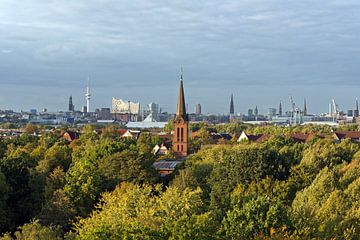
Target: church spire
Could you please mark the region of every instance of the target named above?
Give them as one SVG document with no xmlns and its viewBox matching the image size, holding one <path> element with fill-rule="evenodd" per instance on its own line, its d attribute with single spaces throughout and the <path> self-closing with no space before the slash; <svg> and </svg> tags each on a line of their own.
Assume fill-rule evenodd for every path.
<svg viewBox="0 0 360 240">
<path fill-rule="evenodd" d="M 183 84 L 183 72 L 181 68 L 181 70 L 180 85 L 178 98 L 178 102 L 176 115 L 179 116 L 186 116 L 186 109 L 184 93 Z"/>
<path fill-rule="evenodd" d="M 306 116 L 307 114 L 307 109 L 306 100 L 304 97 L 304 104 L 303 115 Z"/>
<path fill-rule="evenodd" d="M 181 68 L 180 86 L 178 100 L 177 110 L 176 115 L 174 119 L 174 130 L 172 146 L 174 152 L 176 156 L 181 158 L 187 156 L 188 154 L 188 135 L 189 130 L 188 121 L 188 117 L 186 113 L 186 109 L 184 93 L 183 84 L 183 75 L 182 70 Z"/>
<path fill-rule="evenodd" d="M 230 109 L 230 115 L 234 115 L 234 105 L 233 98 L 233 94 L 231 94 Z"/>
<path fill-rule="evenodd" d="M 279 109 L 279 116 L 282 116 L 282 104 L 280 100 Z"/>
</svg>

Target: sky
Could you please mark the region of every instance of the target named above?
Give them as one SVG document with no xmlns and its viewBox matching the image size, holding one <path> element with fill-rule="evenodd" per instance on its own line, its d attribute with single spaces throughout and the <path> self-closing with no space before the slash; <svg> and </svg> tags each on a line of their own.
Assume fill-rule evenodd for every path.
<svg viewBox="0 0 360 240">
<path fill-rule="evenodd" d="M 140 0 L 78 0 L 74 1 L 54 0 L 0 0 L 0 109 L 28 110 L 32 108 L 46 108 L 50 111 L 66 110 L 70 94 L 72 94 L 75 107 L 79 109 L 86 104 L 84 96 L 88 75 L 93 96 L 91 104 L 93 108 L 110 107 L 112 97 L 139 102 L 144 105 L 150 102 L 159 103 L 162 109 L 169 112 L 175 112 L 179 84 L 180 68 L 184 68 L 184 89 L 189 112 L 193 112 L 195 104 L 200 103 L 204 113 L 228 113 L 230 97 L 234 93 L 235 111 L 243 113 L 257 105 L 260 112 L 266 114 L 268 108 L 278 106 L 281 99 L 285 110 L 290 108 L 289 96 L 293 96 L 296 104 L 301 108 L 305 97 L 309 113 L 327 112 L 329 101 L 334 97 L 341 110 L 354 109 L 355 99 L 360 93 L 360 0 L 304 0 L 300 1 L 282 0 L 154 0 L 150 1 Z"/>
</svg>

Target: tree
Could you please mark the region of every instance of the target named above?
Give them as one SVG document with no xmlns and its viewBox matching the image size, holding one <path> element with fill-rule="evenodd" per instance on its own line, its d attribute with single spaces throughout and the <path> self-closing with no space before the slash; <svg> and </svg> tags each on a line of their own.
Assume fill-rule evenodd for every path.
<svg viewBox="0 0 360 240">
<path fill-rule="evenodd" d="M 270 231 L 273 229 L 277 229 L 282 230 L 282 228 L 287 229 L 290 223 L 287 213 L 287 209 L 278 201 L 271 200 L 268 196 L 260 196 L 246 200 L 240 205 L 232 206 L 232 210 L 228 211 L 222 223 L 226 235 L 226 239 L 250 239 L 259 234 L 270 235 Z"/>
<path fill-rule="evenodd" d="M 127 183 L 123 183 L 111 193 L 107 193 L 103 195 L 103 199 L 97 209 L 89 218 L 81 220 L 76 226 L 76 230 L 79 239 L 213 239 L 215 234 L 212 224 L 210 213 L 202 212 L 201 190 L 199 189 L 192 191 L 188 189 L 181 191 L 177 188 L 169 188 L 164 192 L 161 191 L 161 186 L 152 187 L 148 185 L 140 186 Z"/>
<path fill-rule="evenodd" d="M 8 196 L 10 189 L 6 182 L 6 178 L 4 174 L 1 171 L 0 174 L 0 232 L 2 232 L 7 229 L 4 227 L 8 224 L 9 220 L 7 214 L 7 204 Z"/>
<path fill-rule="evenodd" d="M 52 171 L 57 167 L 62 167 L 66 172 L 71 162 L 71 151 L 67 146 L 61 145 L 58 143 L 56 143 L 45 152 L 45 154 L 44 159 L 43 159 L 38 162 L 38 166 L 35 168 L 39 171 L 44 173 L 48 173 Z"/>
<path fill-rule="evenodd" d="M 18 231 L 15 232 L 15 237 L 14 239 L 19 240 L 30 240 L 28 239 L 35 240 L 60 240 L 62 239 L 61 234 L 59 227 L 52 226 L 46 227 L 42 226 L 39 222 L 38 220 L 33 220 L 33 221 L 18 228 Z M 0 239 L 5 240 L 9 240 L 13 239 L 9 234 L 7 234 L 0 238 Z"/>
</svg>

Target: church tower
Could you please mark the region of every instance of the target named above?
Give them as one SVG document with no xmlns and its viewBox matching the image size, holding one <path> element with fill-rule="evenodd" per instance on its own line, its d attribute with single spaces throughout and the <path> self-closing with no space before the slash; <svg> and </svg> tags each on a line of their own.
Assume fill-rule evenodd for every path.
<svg viewBox="0 0 360 240">
<path fill-rule="evenodd" d="M 72 95 L 70 95 L 69 99 L 68 110 L 69 112 L 73 112 L 75 110 L 74 107 L 72 99 Z"/>
<path fill-rule="evenodd" d="M 173 146 L 173 152 L 174 150 L 176 156 L 180 157 L 184 157 L 188 155 L 188 126 L 189 128 L 188 116 L 186 112 L 185 101 L 183 86 L 183 77 L 181 73 L 180 84 L 180 86 L 178 99 L 177 110 L 176 115 L 174 121 L 174 125 Z"/>
<path fill-rule="evenodd" d="M 235 111 L 234 112 L 234 107 L 233 94 L 231 94 L 230 107 L 230 116 L 233 116 Z"/>
</svg>

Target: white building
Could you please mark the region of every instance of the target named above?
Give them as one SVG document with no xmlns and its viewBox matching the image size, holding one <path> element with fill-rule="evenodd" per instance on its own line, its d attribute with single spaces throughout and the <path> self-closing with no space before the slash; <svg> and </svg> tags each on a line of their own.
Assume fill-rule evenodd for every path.
<svg viewBox="0 0 360 240">
<path fill-rule="evenodd" d="M 140 103 L 136 103 L 129 101 L 123 101 L 122 99 L 118 99 L 112 98 L 112 113 L 116 113 L 133 114 L 139 114 L 140 112 Z"/>
</svg>

